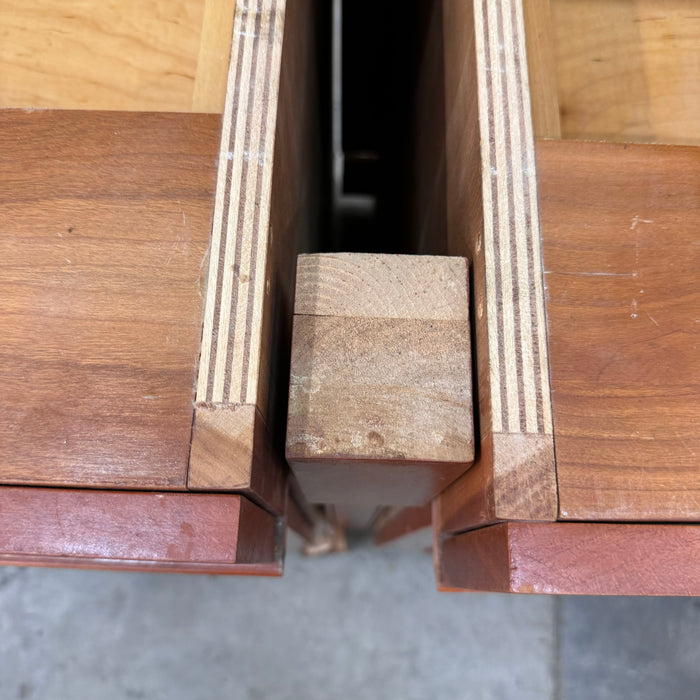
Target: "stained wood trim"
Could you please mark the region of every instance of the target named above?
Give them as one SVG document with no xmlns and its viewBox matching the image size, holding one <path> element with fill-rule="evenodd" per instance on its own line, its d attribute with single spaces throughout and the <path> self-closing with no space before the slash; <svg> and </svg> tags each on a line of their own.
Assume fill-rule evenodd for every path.
<svg viewBox="0 0 700 700">
<path fill-rule="evenodd" d="M 440 590 L 471 590 L 501 592 L 586 595 L 669 595 L 696 596 L 700 594 L 700 525 L 657 525 L 588 523 L 503 523 L 459 535 L 438 538 L 436 553 L 436 572 Z"/>
<path fill-rule="evenodd" d="M 235 574 L 282 575 L 283 535 L 276 518 L 239 495 L 184 494 L 156 492 L 126 492 L 26 487 L 3 487 L 0 491 L 0 563 L 7 564 L 181 572 Z"/>
<path fill-rule="evenodd" d="M 251 0 L 237 5 L 234 18 L 234 30 L 221 141 L 203 332 L 196 400 L 198 404 L 215 405 L 252 404 L 256 403 L 262 327 L 262 306 L 265 293 L 265 271 L 268 249 L 273 157 L 286 0 Z"/>
</svg>

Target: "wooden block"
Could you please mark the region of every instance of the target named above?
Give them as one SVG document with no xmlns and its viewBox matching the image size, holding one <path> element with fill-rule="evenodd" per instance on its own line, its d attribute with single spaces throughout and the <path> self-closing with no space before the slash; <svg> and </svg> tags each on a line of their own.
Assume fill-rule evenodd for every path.
<svg viewBox="0 0 700 700">
<path fill-rule="evenodd" d="M 439 589 L 526 593 L 586 595 L 670 595 L 696 596 L 700 594 L 700 525 L 660 525 L 583 523 L 503 523 L 454 536 L 438 537 L 436 545 L 436 571 Z"/>
<path fill-rule="evenodd" d="M 201 331 L 203 265 L 209 241 L 220 118 L 213 115 L 0 110 L 0 265 L 0 334 L 3 350 L 0 365 L 0 482 L 128 488 L 185 489 L 193 411 L 193 389 Z"/>
<path fill-rule="evenodd" d="M 4 487 L 0 489 L 0 563 L 9 564 L 221 574 L 281 575 L 282 571 L 282 533 L 276 518 L 241 496 L 144 492 L 113 492 L 93 490 Z"/>
<path fill-rule="evenodd" d="M 286 455 L 308 499 L 313 502 L 418 505 L 426 502 L 466 469 L 473 459 L 473 447 L 467 273 L 466 260 L 457 258 L 340 254 L 301 256 L 298 261 Z"/>
<path fill-rule="evenodd" d="M 98 0 L 0 0 L 0 22 L 3 28 L 3 40 L 0 48 L 0 107 L 116 110 L 222 112 L 226 86 L 226 77 L 231 41 L 234 0 Z"/>
<path fill-rule="evenodd" d="M 700 326 L 698 322 L 700 254 L 700 152 L 694 147 L 550 142 L 537 144 L 544 252 L 548 290 L 547 302 L 560 511 L 561 519 L 633 521 L 700 521 Z"/>
</svg>

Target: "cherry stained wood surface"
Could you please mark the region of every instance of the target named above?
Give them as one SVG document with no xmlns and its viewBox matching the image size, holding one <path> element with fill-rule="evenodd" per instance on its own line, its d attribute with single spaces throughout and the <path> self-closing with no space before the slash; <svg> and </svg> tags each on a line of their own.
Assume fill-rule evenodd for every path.
<svg viewBox="0 0 700 700">
<path fill-rule="evenodd" d="M 631 521 L 700 521 L 700 205 L 700 149 L 689 147 L 543 142 L 538 144 L 538 171 L 543 234 L 556 455 L 561 519 Z"/>
<path fill-rule="evenodd" d="M 432 501 L 421 506 L 402 508 L 389 508 L 379 516 L 373 526 L 374 538 L 375 545 L 383 545 L 422 529 L 430 527 L 432 520 Z"/>
<path fill-rule="evenodd" d="M 524 593 L 590 595 L 700 595 L 700 525 L 664 525 L 581 523 L 514 523 L 503 523 L 454 536 L 438 538 L 436 570 L 439 589 Z"/>
<path fill-rule="evenodd" d="M 203 112 L 223 112 L 235 0 L 0 0 L 0 26 L 3 32 L 0 47 L 0 107 Z"/>
<path fill-rule="evenodd" d="M 149 492 L 114 492 L 93 490 L 2 487 L 0 491 L 0 564 L 111 568 L 153 571 L 234 574 L 280 575 L 282 571 L 280 532 L 276 518 L 239 495 L 184 494 Z"/>
<path fill-rule="evenodd" d="M 185 487 L 202 316 L 202 272 L 209 239 L 220 117 L 210 115 L 0 110 L 0 310 L 0 482 L 128 488 L 181 489 Z"/>
</svg>

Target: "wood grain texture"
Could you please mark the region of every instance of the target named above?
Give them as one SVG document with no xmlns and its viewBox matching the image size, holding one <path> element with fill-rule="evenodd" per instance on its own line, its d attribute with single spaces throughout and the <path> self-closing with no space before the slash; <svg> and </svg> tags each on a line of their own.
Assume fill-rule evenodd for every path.
<svg viewBox="0 0 700 700">
<path fill-rule="evenodd" d="M 222 111 L 229 51 L 234 0 L 35 0 L 1 0 L 0 5 L 0 24 L 3 28 L 3 40 L 0 46 L 0 106 L 9 107 L 151 111 Z"/>
<path fill-rule="evenodd" d="M 468 297 L 466 293 L 468 273 L 464 258 L 411 255 L 384 255 L 345 253 L 341 254 L 329 254 L 299 255 L 297 263 L 297 277 L 294 313 L 298 315 L 437 320 L 466 320 L 469 315 Z"/>
<path fill-rule="evenodd" d="M 286 477 L 286 466 L 273 446 L 273 440 L 259 412 L 254 405 L 196 408 L 192 433 L 188 480 L 188 488 L 193 490 L 216 491 L 234 491 L 247 495 L 250 499 L 274 513 L 281 516 L 284 512 L 287 495 Z"/>
<path fill-rule="evenodd" d="M 437 560 L 438 586 L 444 590 L 470 590 L 521 593 L 588 595 L 669 595 L 696 596 L 700 594 L 700 525 L 664 525 L 581 523 L 503 523 L 442 539 Z"/>
<path fill-rule="evenodd" d="M 424 503 L 465 470 L 473 459 L 473 440 L 468 311 L 467 267 L 463 259 L 428 257 L 339 254 L 321 257 L 314 264 L 309 257 L 300 257 L 296 309 L 319 312 L 323 315 L 294 314 L 286 456 L 309 500 L 323 502 L 416 505 Z M 350 304 L 347 298 L 362 289 L 365 297 Z"/>
<path fill-rule="evenodd" d="M 280 575 L 282 571 L 281 548 L 281 532 L 276 519 L 241 496 L 144 492 L 113 492 L 92 490 L 3 487 L 0 491 L 0 562 L 4 564 L 123 569 L 153 571 L 230 574 Z"/>
<path fill-rule="evenodd" d="M 0 482 L 136 488 L 183 489 L 185 484 L 193 410 L 193 388 L 201 328 L 201 268 L 209 236 L 220 118 L 213 116 L 59 111 L 26 112 L 0 111 L 0 279 L 0 414 Z"/>
<path fill-rule="evenodd" d="M 445 507 L 439 512 L 450 513 L 450 527 L 458 531 L 514 515 L 518 519 L 555 520 L 557 512 L 556 479 L 553 448 L 539 226 L 532 129 L 522 11 L 518 1 L 473 2 L 442 2 L 442 34 L 433 38 L 444 46 L 445 120 L 423 126 L 427 139 L 434 143 L 436 130 L 444 146 L 446 228 L 437 217 L 435 230 L 446 230 L 446 251 L 470 258 L 472 265 L 476 383 L 479 411 L 479 445 L 475 466 L 441 495 Z M 510 459 L 525 439 L 531 447 L 536 443 L 536 463 L 522 482 Z M 437 170 L 433 180 L 439 183 L 442 159 L 432 154 L 425 165 Z M 494 435 L 502 449 L 493 450 Z"/>
<path fill-rule="evenodd" d="M 563 138 L 617 141 L 638 141 L 700 145 L 700 16 L 696 0 L 551 0 L 556 56 L 556 70 Z"/>
<path fill-rule="evenodd" d="M 700 150 L 688 147 L 543 142 L 538 144 L 538 165 L 548 298 L 547 304 L 561 519 L 657 521 L 700 519 L 700 332 L 697 313 L 700 306 L 698 231 L 700 227 Z"/>
<path fill-rule="evenodd" d="M 556 44 L 551 12 L 551 0 L 523 0 L 523 5 L 527 50 L 527 59 L 534 134 L 536 138 L 561 138 L 561 128 L 558 91 L 557 87 Z"/>
<path fill-rule="evenodd" d="M 293 3 L 287 12 L 285 0 L 260 0 L 237 7 L 222 136 L 196 400 L 197 410 L 190 464 L 189 487 L 198 489 L 239 490 L 244 483 L 243 492 L 279 514 L 284 503 L 286 466 L 275 450 L 282 454 L 288 378 L 296 252 L 307 250 L 316 230 L 318 159 L 318 97 L 316 87 L 318 4 L 314 2 Z M 220 419 L 226 415 L 228 436 Z M 241 460 L 232 460 L 232 453 L 241 454 Z"/>
<path fill-rule="evenodd" d="M 285 0 L 256 0 L 237 7 L 234 20 L 234 36 L 219 156 L 219 164 L 197 394 L 197 403 L 217 405 L 256 404 L 257 394 L 262 304 L 265 294 L 265 275 L 270 216 L 270 200 L 285 12 Z"/>
<path fill-rule="evenodd" d="M 192 111 L 199 112 L 223 113 L 224 109 L 227 80 L 231 52 L 233 20 L 236 0 L 204 0 L 204 5 L 196 72 L 192 94 Z"/>
</svg>

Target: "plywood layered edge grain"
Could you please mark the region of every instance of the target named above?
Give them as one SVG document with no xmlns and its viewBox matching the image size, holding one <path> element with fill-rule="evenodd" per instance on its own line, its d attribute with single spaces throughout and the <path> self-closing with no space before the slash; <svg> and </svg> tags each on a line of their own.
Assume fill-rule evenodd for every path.
<svg viewBox="0 0 700 700">
<path fill-rule="evenodd" d="M 447 253 L 467 256 L 472 263 L 475 364 L 479 414 L 479 449 L 475 466 L 440 495 L 440 527 L 452 533 L 505 519 L 552 521 L 557 517 L 557 493 L 550 392 L 544 290 L 534 146 L 522 9 L 518 0 L 476 1 L 441 4 L 445 109 L 445 124 L 431 123 L 430 129 L 441 131 L 444 145 Z"/>
<path fill-rule="evenodd" d="M 283 562 L 283 532 L 277 519 L 242 496 L 225 494 L 185 494 L 154 492 L 126 492 L 68 489 L 5 487 L 0 489 L 0 563 L 4 564 L 221 574 L 281 575 Z"/>
<path fill-rule="evenodd" d="M 454 536 L 438 537 L 436 544 L 436 572 L 439 589 L 522 593 L 589 595 L 663 595 L 700 596 L 700 525 L 662 525 L 587 523 L 501 523 Z"/>
<path fill-rule="evenodd" d="M 318 2 L 288 3 L 283 0 L 259 0 L 237 4 L 221 141 L 207 283 L 188 484 L 190 489 L 239 490 L 280 514 L 287 475 L 285 462 L 275 455 L 282 452 L 287 393 L 279 389 L 287 386 L 296 254 L 309 249 L 316 230 L 318 150 L 316 71 Z"/>
</svg>

